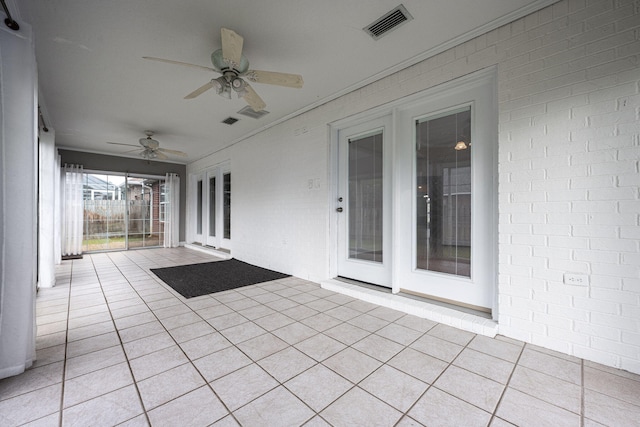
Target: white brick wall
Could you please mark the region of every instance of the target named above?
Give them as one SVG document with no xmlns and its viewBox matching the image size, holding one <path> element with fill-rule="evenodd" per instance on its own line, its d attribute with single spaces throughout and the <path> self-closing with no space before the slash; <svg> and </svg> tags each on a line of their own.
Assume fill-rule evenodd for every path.
<svg viewBox="0 0 640 427">
<path fill-rule="evenodd" d="M 511 272 L 512 264 L 523 263 L 521 250 L 507 244 L 500 245 L 500 329 L 503 334 L 636 372 L 640 371 L 640 294 L 637 286 L 624 288 L 624 280 L 636 281 L 640 275 L 640 215 L 639 172 L 640 148 L 638 141 L 639 102 L 640 1 L 563 1 L 529 17 L 530 28 L 503 42 L 505 55 L 499 82 L 500 110 L 500 160 L 499 189 L 501 196 L 500 212 L 510 212 L 500 217 L 500 231 L 514 241 L 532 248 L 534 261 L 530 261 L 527 279 L 541 279 L 544 290 L 534 293 L 530 300 L 536 303 L 528 326 L 523 318 L 512 313 L 514 298 L 521 298 L 521 292 L 513 292 L 521 285 L 528 288 L 529 281 Z M 562 283 L 565 271 L 590 275 L 589 286 L 579 288 Z M 523 219 L 532 223 L 532 230 L 512 230 L 509 224 L 523 224 Z M 520 306 L 527 306 L 527 302 L 517 301 Z"/>
<path fill-rule="evenodd" d="M 497 65 L 499 112 L 499 319 L 501 334 L 581 357 L 640 373 L 640 0 L 565 0 L 469 41 L 244 140 L 230 148 L 187 166 L 190 174 L 230 158 L 232 162 L 233 253 L 237 258 L 313 280 L 328 279 L 330 254 L 334 247 L 327 235 L 331 197 L 328 123 L 356 114 L 490 66 Z M 563 285 L 565 272 L 588 274 L 589 286 Z"/>
</svg>

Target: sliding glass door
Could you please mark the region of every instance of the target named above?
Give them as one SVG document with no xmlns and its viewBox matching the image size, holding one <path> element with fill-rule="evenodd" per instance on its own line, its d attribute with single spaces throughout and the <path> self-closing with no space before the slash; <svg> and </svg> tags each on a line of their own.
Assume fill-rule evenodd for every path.
<svg viewBox="0 0 640 427">
<path fill-rule="evenodd" d="M 83 252 L 130 249 L 162 246 L 164 239 L 164 220 L 162 213 L 164 190 L 164 177 L 110 174 L 97 172 L 86 172 L 84 176 L 83 195 L 84 210 L 83 233 Z"/>
<path fill-rule="evenodd" d="M 111 175 L 100 173 L 86 173 L 84 176 L 83 194 L 84 208 L 83 235 L 83 252 L 126 249 L 126 240 L 127 226 L 126 215 L 127 209 L 125 175 Z"/>
<path fill-rule="evenodd" d="M 164 188 L 164 179 L 148 177 L 140 177 L 130 176 L 127 180 L 128 220 L 128 226 L 127 235 L 129 248 L 137 248 L 162 246 L 164 241 L 164 222 L 160 215 L 160 202 Z"/>
</svg>

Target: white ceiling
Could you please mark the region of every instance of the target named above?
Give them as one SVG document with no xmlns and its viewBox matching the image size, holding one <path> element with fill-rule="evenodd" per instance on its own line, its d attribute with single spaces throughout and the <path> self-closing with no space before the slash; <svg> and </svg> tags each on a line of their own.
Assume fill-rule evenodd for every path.
<svg viewBox="0 0 640 427">
<path fill-rule="evenodd" d="M 182 150 L 188 154 L 187 158 L 172 157 L 172 161 L 189 163 L 287 117 L 293 116 L 415 62 L 472 36 L 550 4 L 552 0 L 360 0 L 79 0 L 22 0 L 13 6 L 15 17 L 33 25 L 39 74 L 40 102 L 48 125 L 55 129 L 57 146 L 76 150 L 121 155 L 130 147 L 107 144 L 107 141 L 136 145 L 147 129 L 154 131 L 163 148 Z M 230 28 L 244 37 L 244 53 L 253 69 L 303 74 L 304 88 L 296 89 L 253 83 L 253 87 L 266 102 L 269 114 L 257 120 L 236 113 L 247 104 L 241 99 L 226 100 L 209 91 L 195 99 L 185 101 L 184 96 L 219 75 L 198 69 L 144 60 L 143 56 L 159 57 L 211 67 L 210 54 L 220 48 L 220 27 Z M 402 2 L 414 19 L 375 41 L 361 29 Z M 220 122 L 230 115 L 241 120 L 232 126 Z"/>
</svg>

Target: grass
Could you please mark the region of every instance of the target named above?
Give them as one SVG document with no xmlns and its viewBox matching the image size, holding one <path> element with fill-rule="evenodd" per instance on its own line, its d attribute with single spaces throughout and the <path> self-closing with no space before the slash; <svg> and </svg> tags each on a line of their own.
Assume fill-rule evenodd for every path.
<svg viewBox="0 0 640 427">
<path fill-rule="evenodd" d="M 127 242 L 126 236 L 113 236 L 115 237 L 87 239 L 83 239 L 82 247 L 84 251 L 94 251 L 114 249 L 125 249 Z M 137 235 L 139 236 L 129 236 L 128 241 L 129 247 L 137 247 L 160 246 L 162 243 L 158 235 L 144 236 Z"/>
</svg>

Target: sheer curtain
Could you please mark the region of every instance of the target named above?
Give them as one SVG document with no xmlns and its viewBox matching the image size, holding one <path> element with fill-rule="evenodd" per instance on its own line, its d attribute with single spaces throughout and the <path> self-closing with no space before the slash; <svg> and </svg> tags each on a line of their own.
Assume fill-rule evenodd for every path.
<svg viewBox="0 0 640 427">
<path fill-rule="evenodd" d="M 164 240 L 164 247 L 175 247 L 179 246 L 179 222 L 180 200 L 180 179 L 178 174 L 172 173 L 167 173 L 165 180 L 165 198 L 166 202 L 165 211 Z"/>
<path fill-rule="evenodd" d="M 62 224 L 63 228 L 62 233 L 62 256 L 75 256 L 82 254 L 83 222 L 84 209 L 83 194 L 83 180 L 84 174 L 82 165 L 71 165 L 65 164 L 64 168 L 63 185 L 64 200 L 63 205 Z"/>
</svg>

